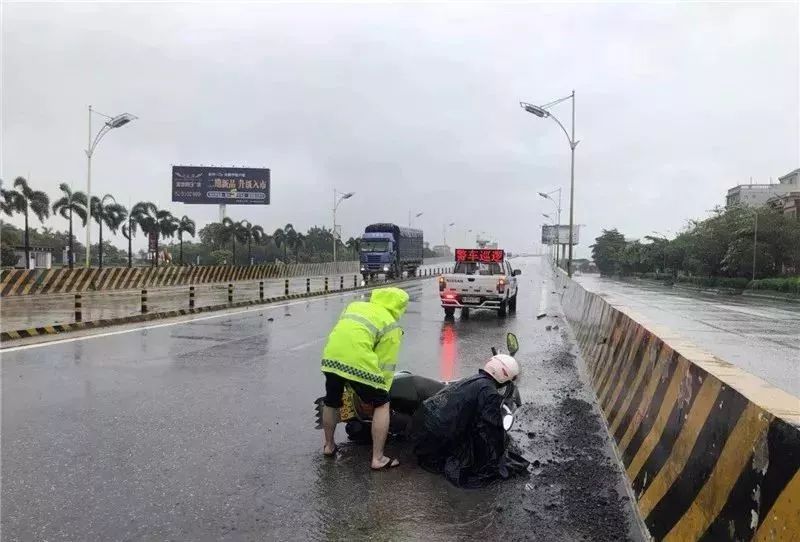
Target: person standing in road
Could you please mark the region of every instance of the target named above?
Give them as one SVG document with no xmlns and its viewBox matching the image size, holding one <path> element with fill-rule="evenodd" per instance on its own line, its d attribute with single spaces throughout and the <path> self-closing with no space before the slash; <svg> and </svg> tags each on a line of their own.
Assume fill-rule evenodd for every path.
<svg viewBox="0 0 800 542">
<path fill-rule="evenodd" d="M 369 302 L 357 301 L 348 305 L 330 334 L 322 355 L 321 369 L 325 376 L 326 395 L 324 401 L 322 421 L 324 432 L 323 454 L 327 457 L 334 457 L 337 452 L 334 436 L 345 385 L 349 385 L 362 401 L 374 407 L 372 422 L 372 451 L 371 468 L 375 470 L 389 469 L 399 465 L 399 461 L 384 455 L 384 446 L 388 434 L 390 419 L 389 391 L 394 375 L 397 358 L 403 335 L 399 322 L 407 307 L 409 296 L 404 290 L 394 287 L 373 289 Z"/>
</svg>

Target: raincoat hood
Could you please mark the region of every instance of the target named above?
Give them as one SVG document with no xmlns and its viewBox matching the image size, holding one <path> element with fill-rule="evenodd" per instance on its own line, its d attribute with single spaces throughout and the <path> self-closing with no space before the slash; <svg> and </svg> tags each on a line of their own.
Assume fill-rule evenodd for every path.
<svg viewBox="0 0 800 542">
<path fill-rule="evenodd" d="M 379 288 L 372 291 L 370 302 L 381 306 L 387 310 L 395 320 L 399 320 L 405 313 L 409 299 L 408 293 L 400 288 L 390 287 L 386 288 Z"/>
</svg>

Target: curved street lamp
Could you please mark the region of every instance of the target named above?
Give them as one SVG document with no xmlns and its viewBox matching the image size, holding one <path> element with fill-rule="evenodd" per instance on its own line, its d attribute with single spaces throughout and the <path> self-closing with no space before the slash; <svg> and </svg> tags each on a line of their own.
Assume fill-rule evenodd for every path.
<svg viewBox="0 0 800 542">
<path fill-rule="evenodd" d="M 101 140 L 107 133 L 113 129 L 119 128 L 139 118 L 131 114 L 125 113 L 113 117 L 93 110 L 91 105 L 89 105 L 89 121 L 88 144 L 86 151 L 87 159 L 87 202 L 91 202 L 91 162 L 95 149 Z M 85 266 L 90 268 L 91 228 L 91 209 L 89 215 L 86 226 L 86 237 Z M 99 115 L 108 119 L 92 140 L 92 113 Z"/>
<path fill-rule="evenodd" d="M 339 206 L 343 200 L 351 198 L 355 193 L 353 192 L 348 192 L 344 193 L 338 192 L 334 187 L 334 195 L 333 218 L 333 261 L 335 265 L 337 261 L 337 235 L 336 212 Z"/>
<path fill-rule="evenodd" d="M 575 130 L 575 91 L 573 90 L 571 94 L 542 106 L 539 106 L 524 102 L 520 102 L 520 106 L 526 111 L 540 118 L 552 118 L 561 128 L 567 138 L 571 151 L 570 205 L 569 240 L 569 252 L 567 266 L 568 276 L 572 276 L 573 237 L 574 219 L 574 168 L 575 148 L 579 142 L 575 138 L 574 134 Z M 547 109 L 567 100 L 572 100 L 572 118 L 571 135 L 566 129 L 563 124 Z"/>
</svg>

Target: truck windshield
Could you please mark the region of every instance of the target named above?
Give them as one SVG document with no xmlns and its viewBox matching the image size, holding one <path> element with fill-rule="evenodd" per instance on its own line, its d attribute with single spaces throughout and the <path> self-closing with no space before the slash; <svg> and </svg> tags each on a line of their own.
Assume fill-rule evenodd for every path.
<svg viewBox="0 0 800 542">
<path fill-rule="evenodd" d="M 360 246 L 362 252 L 385 252 L 389 251 L 389 242 L 384 240 L 373 240 L 369 241 L 363 240 Z"/>
<path fill-rule="evenodd" d="M 468 262 L 458 262 L 455 267 L 454 272 L 456 274 L 476 275 L 498 275 L 503 274 L 501 267 L 498 263 Z"/>
</svg>

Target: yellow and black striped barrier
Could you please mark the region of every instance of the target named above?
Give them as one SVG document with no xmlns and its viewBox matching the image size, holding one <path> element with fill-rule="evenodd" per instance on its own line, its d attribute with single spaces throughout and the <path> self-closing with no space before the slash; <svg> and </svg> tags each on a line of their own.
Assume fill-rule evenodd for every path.
<svg viewBox="0 0 800 542">
<path fill-rule="evenodd" d="M 289 300 L 321 296 L 328 294 L 328 291 L 317 291 L 269 298 L 262 298 L 255 300 L 248 300 L 184 309 L 179 309 L 161 312 L 143 312 L 130 316 L 90 321 L 84 321 L 66 324 L 60 324 L 29 328 L 18 330 L 0 332 L 0 342 L 5 343 L 11 341 L 40 336 L 66 333 L 75 331 L 168 318 L 206 312 L 210 312 L 253 305 L 275 303 Z M 380 287 L 383 283 L 352 287 L 344 291 L 360 291 Z M 416 280 L 411 277 L 406 279 L 393 281 L 385 284 L 399 284 Z M 146 304 L 146 290 L 142 290 L 143 298 Z"/>
<path fill-rule="evenodd" d="M 640 515 L 654 539 L 676 541 L 713 540 L 800 540 L 800 399 L 746 372 L 677 339 L 664 340 L 667 331 L 657 332 L 638 322 L 627 308 L 587 291 L 561 274 L 564 313 L 571 325 L 588 368 L 589 377 L 636 498 Z"/>
<path fill-rule="evenodd" d="M 209 284 L 253 280 L 288 278 L 302 276 L 316 276 L 358 272 L 358 262 L 339 262 L 335 264 L 331 263 L 281 265 L 271 264 L 247 266 L 180 266 L 117 268 L 31 269 L 7 269 L 0 271 L 0 297 L 40 294 L 68 293 L 113 290 L 131 290 L 171 286 Z"/>
</svg>

